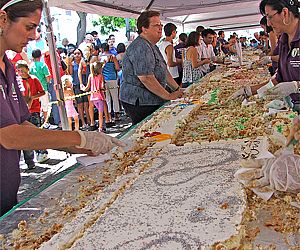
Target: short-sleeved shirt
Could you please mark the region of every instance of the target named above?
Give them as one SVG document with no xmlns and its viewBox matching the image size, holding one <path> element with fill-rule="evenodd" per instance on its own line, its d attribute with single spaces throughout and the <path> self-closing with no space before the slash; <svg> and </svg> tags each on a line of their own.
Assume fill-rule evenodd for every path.
<svg viewBox="0 0 300 250">
<path fill-rule="evenodd" d="M 166 102 L 165 100 L 148 90 L 139 79 L 138 76 L 149 75 L 154 75 L 157 80 L 161 85 L 162 87 L 166 88 L 167 84 L 167 66 L 157 46 L 152 44 L 140 36 L 132 42 L 126 51 L 124 56 L 123 63 L 123 83 L 120 89 L 120 100 L 126 103 L 134 105 L 138 101 L 141 106 L 148 105 L 161 105 Z"/>
<path fill-rule="evenodd" d="M 208 44 L 207 46 L 203 40 L 200 45 L 201 47 L 201 58 L 207 58 L 213 60 L 215 60 L 215 55 L 212 44 Z M 201 65 L 200 67 L 203 73 L 205 74 L 209 72 L 210 68 L 209 64 L 203 64 L 205 65 Z"/>
<path fill-rule="evenodd" d="M 48 68 L 52 79 L 53 79 L 53 75 L 51 63 L 50 54 L 49 52 L 46 52 L 44 56 L 44 60 Z M 64 74 L 64 72 L 62 68 L 61 62 L 61 58 L 58 52 L 56 51 L 57 60 L 59 69 L 60 76 L 61 78 Z"/>
<path fill-rule="evenodd" d="M 182 52 L 186 47 L 185 43 L 180 43 L 175 46 L 174 47 L 175 53 L 175 57 L 179 59 L 182 59 Z"/>
<path fill-rule="evenodd" d="M 228 54 L 229 52 L 229 50 L 223 46 L 229 43 L 223 38 L 219 37 L 217 41 L 218 44 L 219 42 L 222 52 L 223 50 L 224 54 Z"/>
<path fill-rule="evenodd" d="M 51 75 L 50 74 L 49 70 L 47 66 L 44 62 L 36 61 L 37 62 L 33 62 L 30 66 L 30 74 L 36 76 L 39 80 L 42 85 L 43 89 L 46 91 L 48 91 L 48 86 L 47 77 Z"/>
<path fill-rule="evenodd" d="M 23 79 L 23 84 L 25 91 L 24 89 L 23 95 L 26 96 L 33 96 L 44 91 L 44 90 L 39 80 L 35 76 L 31 76 L 27 79 Z M 30 113 L 40 112 L 41 108 L 41 106 L 39 100 L 40 99 L 34 99 L 30 108 L 29 109 Z"/>
<path fill-rule="evenodd" d="M 300 81 L 300 21 L 298 21 L 298 27 L 289 49 L 288 42 L 288 35 L 285 33 L 282 34 L 279 43 L 279 57 L 280 59 L 278 65 L 278 70 L 276 76 L 276 80 L 279 82 L 283 82 Z M 291 96 L 294 101 L 300 101 L 300 94 L 292 94 Z"/>
<path fill-rule="evenodd" d="M 20 91 L 16 80 L 15 71 L 13 66 L 6 56 L 4 56 L 4 61 L 6 68 L 5 75 L 0 69 L 0 127 L 2 128 L 13 125 L 22 123 L 28 119 L 30 115 L 26 104 Z M 17 193 L 20 182 L 20 170 L 19 165 L 20 151 L 18 150 L 7 149 L 0 145 L 0 215 L 5 213 L 17 203 Z"/>
</svg>

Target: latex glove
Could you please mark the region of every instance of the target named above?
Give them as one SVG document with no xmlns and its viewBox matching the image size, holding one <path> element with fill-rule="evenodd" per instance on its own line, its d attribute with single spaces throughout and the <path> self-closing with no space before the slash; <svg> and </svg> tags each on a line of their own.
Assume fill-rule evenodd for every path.
<svg viewBox="0 0 300 250">
<path fill-rule="evenodd" d="M 266 65 L 272 63 L 271 58 L 270 56 L 265 56 L 263 57 L 259 60 L 260 65 L 261 64 L 262 65 Z"/>
<path fill-rule="evenodd" d="M 252 96 L 252 94 L 251 87 L 249 86 L 245 86 L 243 87 L 237 91 L 232 95 L 231 95 L 229 99 L 234 100 L 239 98 L 242 97 L 246 98 Z"/>
<path fill-rule="evenodd" d="M 294 139 L 299 142 L 300 140 L 300 116 L 296 117 L 293 121 L 293 125 L 291 129 L 290 133 L 287 138 L 287 146 L 291 144 L 293 140 Z"/>
<path fill-rule="evenodd" d="M 109 136 L 101 132 L 94 132 L 80 131 L 76 131 L 80 134 L 81 140 L 81 145 L 76 147 L 81 148 L 82 148 L 90 150 L 96 155 L 103 154 L 109 152 L 113 147 L 118 146 L 123 147 L 127 145 L 116 138 Z"/>
<path fill-rule="evenodd" d="M 272 95 L 276 95 L 282 97 L 286 97 L 293 93 L 299 93 L 299 82 L 293 81 L 291 82 L 282 82 L 276 85 L 272 88 L 267 91 L 267 94 Z"/>
</svg>

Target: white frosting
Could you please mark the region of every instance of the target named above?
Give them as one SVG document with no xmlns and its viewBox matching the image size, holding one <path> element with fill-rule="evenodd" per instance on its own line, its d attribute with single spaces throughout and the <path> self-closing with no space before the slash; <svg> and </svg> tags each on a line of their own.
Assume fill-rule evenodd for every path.
<svg viewBox="0 0 300 250">
<path fill-rule="evenodd" d="M 241 222 L 242 214 L 245 205 L 244 196 L 240 186 L 233 177 L 233 173 L 238 169 L 239 144 L 221 143 L 213 143 L 204 145 L 194 144 L 182 147 L 169 146 L 164 148 L 156 158 L 151 167 L 143 173 L 139 174 L 142 165 L 155 155 L 158 149 L 153 149 L 135 167 L 135 172 L 129 175 L 120 177 L 115 184 L 104 191 L 104 195 L 89 206 L 81 211 L 76 220 L 65 226 L 61 233 L 55 236 L 48 242 L 43 245 L 41 249 L 57 249 L 70 242 L 81 230 L 85 231 L 82 238 L 78 237 L 71 249 L 157 249 L 185 249 L 189 246 L 193 249 L 203 246 L 211 245 L 215 242 L 225 240 L 236 233 L 237 225 Z M 122 185 L 130 180 L 133 185 L 127 185 L 125 193 L 120 195 L 96 222 L 83 230 L 83 224 L 88 221 L 100 211 Z M 228 209 L 222 209 L 220 205 L 228 203 Z"/>
</svg>

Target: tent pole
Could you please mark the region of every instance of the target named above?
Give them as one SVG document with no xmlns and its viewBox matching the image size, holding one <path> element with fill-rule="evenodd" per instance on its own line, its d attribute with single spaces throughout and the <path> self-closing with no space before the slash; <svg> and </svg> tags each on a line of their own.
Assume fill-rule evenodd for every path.
<svg viewBox="0 0 300 250">
<path fill-rule="evenodd" d="M 54 87 L 56 92 L 57 98 L 59 101 L 57 105 L 59 109 L 59 111 L 62 127 L 63 130 L 67 130 L 72 129 L 69 126 L 65 108 L 64 96 L 63 91 L 62 85 L 60 77 L 60 73 L 58 65 L 58 59 L 56 53 L 56 49 L 54 37 L 52 24 L 52 20 L 49 7 L 48 4 L 48 0 L 43 0 L 43 4 L 44 6 L 43 11 L 45 22 L 46 28 L 46 32 L 48 43 L 51 62 L 53 78 L 54 82 Z"/>
</svg>

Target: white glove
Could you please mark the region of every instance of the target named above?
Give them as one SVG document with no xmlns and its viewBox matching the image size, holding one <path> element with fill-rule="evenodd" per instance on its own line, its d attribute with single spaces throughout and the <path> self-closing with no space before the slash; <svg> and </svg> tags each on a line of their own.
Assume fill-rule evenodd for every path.
<svg viewBox="0 0 300 250">
<path fill-rule="evenodd" d="M 286 97 L 293 93 L 299 93 L 299 82 L 293 81 L 291 82 L 282 82 L 276 85 L 272 88 L 267 91 L 268 94 L 271 95 L 276 95 L 282 97 Z"/>
<path fill-rule="evenodd" d="M 81 145 L 76 147 L 81 148 L 82 148 L 90 150 L 96 155 L 103 154 L 109 152 L 113 147 L 118 146 L 122 147 L 126 146 L 125 144 L 116 138 L 107 135 L 101 132 L 94 132 L 80 131 L 76 131 L 80 134 L 81 140 Z"/>
<path fill-rule="evenodd" d="M 231 100 L 238 99 L 239 97 L 243 97 L 246 98 L 252 96 L 252 94 L 251 87 L 249 86 L 245 86 L 243 87 L 237 91 L 232 95 L 230 97 Z"/>
<path fill-rule="evenodd" d="M 262 65 L 266 65 L 272 63 L 271 58 L 270 56 L 265 56 L 263 57 L 259 60 L 260 65 L 261 64 Z"/>
</svg>

